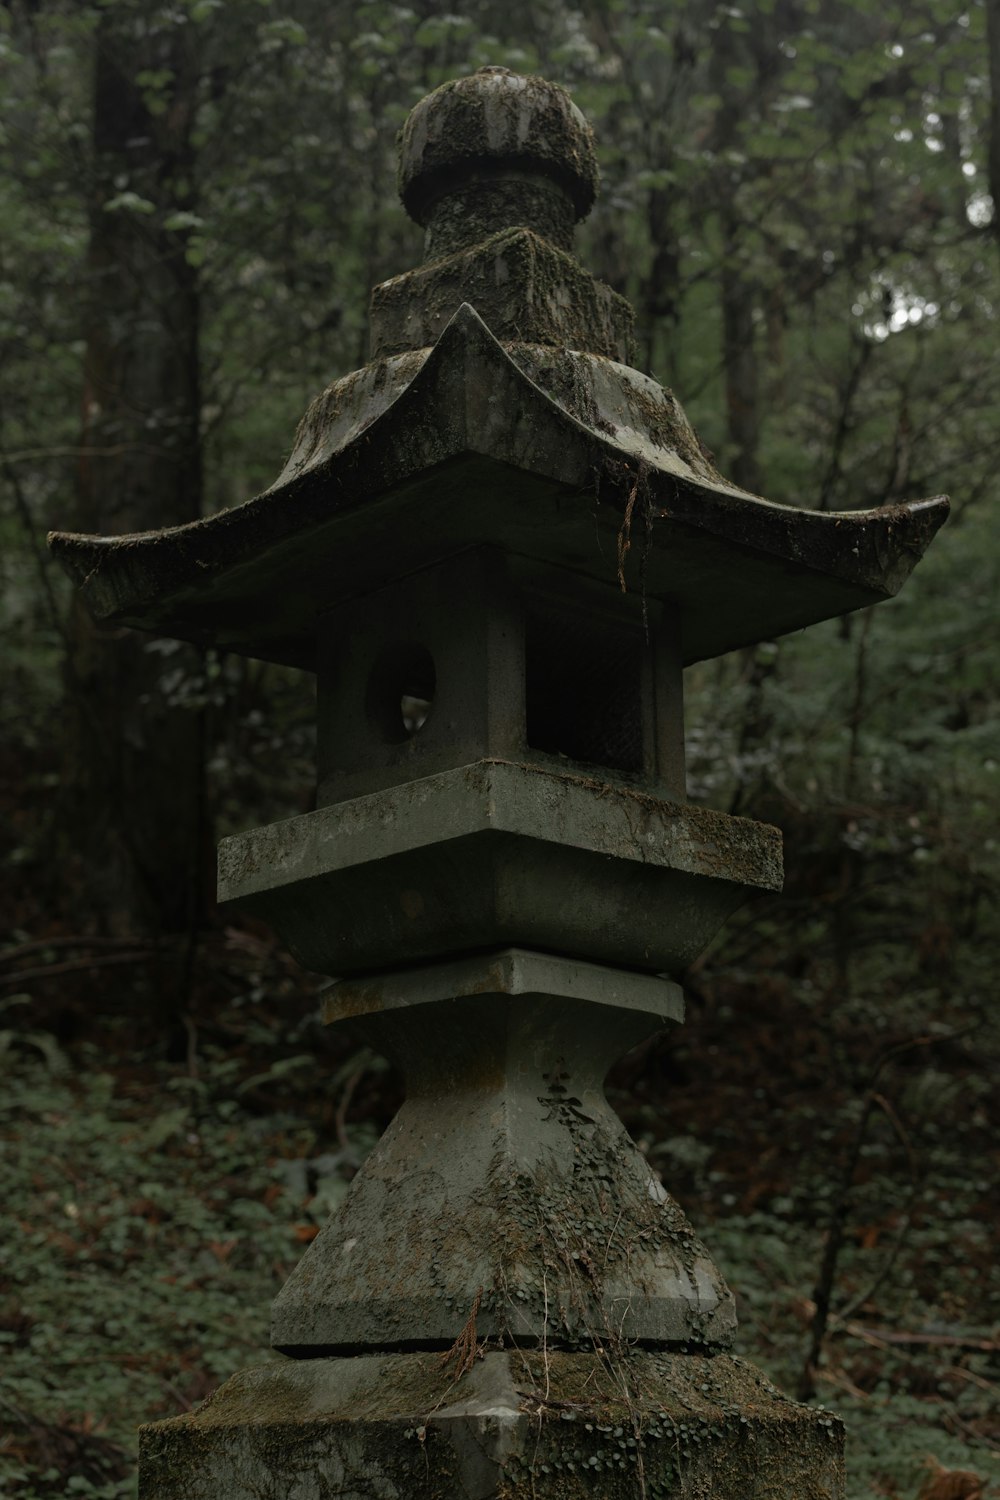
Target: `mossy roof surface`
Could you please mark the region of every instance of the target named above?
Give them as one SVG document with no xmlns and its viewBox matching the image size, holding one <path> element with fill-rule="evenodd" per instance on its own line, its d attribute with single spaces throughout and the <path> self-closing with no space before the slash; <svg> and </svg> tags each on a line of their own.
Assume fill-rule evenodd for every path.
<svg viewBox="0 0 1000 1500">
<path fill-rule="evenodd" d="M 591 391 L 617 385 L 631 414 L 625 422 L 610 420 L 599 404 L 569 406 L 539 384 L 541 365 L 500 344 L 471 307 L 464 305 L 429 353 L 406 356 L 389 370 L 352 376 L 353 411 L 330 410 L 331 388 L 306 415 L 292 459 L 273 487 L 241 505 L 184 526 L 118 537 L 51 533 L 50 544 L 97 619 L 311 669 L 319 619 L 333 608 L 451 552 L 490 543 L 680 607 L 687 664 L 892 597 L 905 581 L 947 515 L 948 500 L 938 498 L 856 512 L 826 513 L 775 504 L 729 484 L 691 450 L 691 430 L 677 404 L 677 432 L 636 428 L 635 413 L 658 387 L 632 371 L 604 359 Z"/>
</svg>

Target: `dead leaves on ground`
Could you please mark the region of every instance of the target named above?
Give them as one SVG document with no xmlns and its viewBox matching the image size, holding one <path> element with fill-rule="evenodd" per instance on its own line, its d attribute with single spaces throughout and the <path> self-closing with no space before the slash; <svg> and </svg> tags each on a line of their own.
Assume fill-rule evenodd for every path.
<svg viewBox="0 0 1000 1500">
<path fill-rule="evenodd" d="M 919 1491 L 918 1500 L 981 1500 L 987 1481 L 973 1471 L 946 1468 L 932 1455 L 928 1455 L 924 1462 L 929 1472 Z"/>
</svg>

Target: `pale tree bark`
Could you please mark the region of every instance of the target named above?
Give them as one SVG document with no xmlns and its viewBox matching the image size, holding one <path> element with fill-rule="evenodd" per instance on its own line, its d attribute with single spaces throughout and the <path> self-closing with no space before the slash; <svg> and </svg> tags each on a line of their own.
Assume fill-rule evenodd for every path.
<svg viewBox="0 0 1000 1500">
<path fill-rule="evenodd" d="M 738 200 L 746 165 L 742 161 L 740 127 L 750 103 L 745 87 L 732 84 L 732 69 L 753 69 L 758 75 L 758 86 L 763 87 L 759 63 L 743 34 L 723 25 L 718 33 L 710 65 L 710 78 L 720 102 L 715 117 L 712 145 L 719 161 L 713 186 L 720 233 L 720 291 L 722 348 L 728 445 L 723 467 L 729 479 L 753 493 L 762 487 L 758 458 L 761 420 L 761 375 L 757 331 L 762 292 L 747 267 L 741 244 L 746 230 Z M 743 164 L 739 165 L 726 160 L 732 152 Z"/>
<path fill-rule="evenodd" d="M 725 466 L 728 477 L 744 489 L 757 494 L 762 487 L 758 460 L 761 420 L 760 396 L 761 378 L 755 314 L 759 290 L 743 275 L 740 256 L 740 222 L 725 205 L 722 210 L 723 258 L 721 273 L 722 334 L 729 454 Z"/>
<path fill-rule="evenodd" d="M 1000 250 L 1000 0 L 985 0 L 987 28 L 990 89 L 989 139 L 988 162 L 989 185 L 993 203 L 992 231 Z"/>
<path fill-rule="evenodd" d="M 193 520 L 201 509 L 197 275 L 186 257 L 185 218 L 194 203 L 192 129 L 198 89 L 198 66 L 190 27 L 158 16 L 156 9 L 126 0 L 102 11 L 95 39 L 93 140 L 94 160 L 90 194 L 90 236 L 83 291 L 87 316 L 81 447 L 76 486 L 76 524 L 80 530 L 115 533 L 156 528 Z M 61 835 L 68 875 L 79 883 L 78 896 L 106 927 L 171 932 L 190 930 L 202 903 L 204 841 L 202 715 L 178 705 L 185 683 L 198 669 L 198 655 L 184 647 L 166 657 L 133 632 L 97 629 L 77 601 L 69 622 Z"/>
</svg>

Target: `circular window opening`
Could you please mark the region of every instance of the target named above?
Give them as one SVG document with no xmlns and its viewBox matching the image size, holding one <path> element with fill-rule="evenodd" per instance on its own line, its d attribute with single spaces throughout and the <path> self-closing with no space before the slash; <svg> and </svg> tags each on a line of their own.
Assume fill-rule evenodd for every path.
<svg viewBox="0 0 1000 1500">
<path fill-rule="evenodd" d="M 417 734 L 425 725 L 432 710 L 436 687 L 436 673 L 432 657 L 426 647 L 410 644 L 396 644 L 385 649 L 377 659 L 369 678 L 366 696 L 366 707 L 370 721 L 386 743 L 401 743 Z"/>
<path fill-rule="evenodd" d="M 400 707 L 404 729 L 408 735 L 413 735 L 426 723 L 432 704 L 432 699 L 405 692 L 401 696 Z"/>
</svg>

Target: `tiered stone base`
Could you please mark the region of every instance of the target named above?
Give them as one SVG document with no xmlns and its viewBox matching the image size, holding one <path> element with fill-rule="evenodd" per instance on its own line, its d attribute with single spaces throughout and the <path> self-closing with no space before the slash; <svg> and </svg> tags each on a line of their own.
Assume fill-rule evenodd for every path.
<svg viewBox="0 0 1000 1500">
<path fill-rule="evenodd" d="M 633 1349 L 622 1352 L 494 1351 L 481 1356 L 468 1344 L 445 1354 L 423 1352 L 335 1359 L 282 1360 L 238 1373 L 197 1411 L 140 1429 L 139 1500 L 547 1500 L 840 1500 L 844 1492 L 843 1424 L 824 1410 L 800 1406 L 786 1399 L 752 1366 L 729 1355 L 670 1354 Z"/>
</svg>

